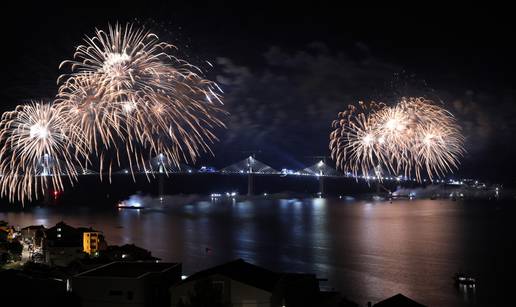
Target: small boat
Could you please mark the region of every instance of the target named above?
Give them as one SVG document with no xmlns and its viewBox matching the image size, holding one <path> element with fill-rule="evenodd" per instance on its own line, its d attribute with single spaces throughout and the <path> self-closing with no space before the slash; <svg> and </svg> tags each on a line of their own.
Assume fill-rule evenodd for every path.
<svg viewBox="0 0 516 307">
<path fill-rule="evenodd" d="M 122 202 L 118 203 L 117 207 L 121 209 L 143 209 L 144 207 L 139 203 L 133 203 L 135 202 L 129 203 L 125 201 L 120 201 Z"/>
<path fill-rule="evenodd" d="M 468 286 L 473 287 L 476 285 L 476 279 L 463 273 L 457 273 L 454 278 L 456 284 L 459 285 L 464 285 Z"/>
<path fill-rule="evenodd" d="M 415 198 L 415 194 L 411 193 L 407 194 L 398 194 L 394 193 L 396 194 L 392 194 L 391 199 L 396 200 L 401 200 L 406 199 L 411 200 Z"/>
</svg>

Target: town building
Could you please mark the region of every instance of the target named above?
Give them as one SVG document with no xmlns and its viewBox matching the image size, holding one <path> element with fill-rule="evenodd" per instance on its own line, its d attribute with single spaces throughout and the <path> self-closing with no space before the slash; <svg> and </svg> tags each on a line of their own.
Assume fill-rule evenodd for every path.
<svg viewBox="0 0 516 307">
<path fill-rule="evenodd" d="M 87 254 L 95 256 L 97 255 L 98 251 L 106 247 L 103 237 L 100 233 L 91 228 L 75 228 L 63 222 L 59 222 L 54 226 L 46 230 L 45 234 L 46 236 L 45 258 L 47 264 L 65 266 L 77 259 L 84 258 Z"/>
<path fill-rule="evenodd" d="M 57 307 L 61 307 L 78 306 L 77 302 L 71 294 L 66 291 L 66 280 L 51 277 L 46 274 L 33 274 L 20 270 L 8 269 L 10 270 L 0 270 L 0 290 L 2 302 L 2 306 L 16 305 L 19 306 L 33 306 L 44 307 L 48 306 Z"/>
<path fill-rule="evenodd" d="M 155 261 L 160 259 L 152 256 L 151 252 L 133 244 L 124 244 L 126 245 L 118 246 L 114 245 L 105 247 L 100 254 L 101 258 L 110 260 L 110 262 L 115 261 Z"/>
<path fill-rule="evenodd" d="M 101 236 L 100 232 L 96 231 L 86 231 L 84 232 L 83 233 L 83 251 L 88 254 L 91 255 L 98 255 L 100 248 L 101 240 Z"/>
<path fill-rule="evenodd" d="M 425 306 L 399 293 L 391 297 L 379 302 L 375 304 L 374 303 L 374 307 L 425 307 Z M 370 306 L 370 302 L 368 305 Z"/>
<path fill-rule="evenodd" d="M 45 235 L 46 228 L 42 225 L 33 225 L 22 228 L 20 231 L 21 240 L 30 244 L 35 248 L 43 248 L 43 245 L 45 241 L 46 233 Z"/>
<path fill-rule="evenodd" d="M 211 292 L 218 291 L 218 293 L 212 293 L 210 300 L 221 299 L 218 306 L 253 307 L 287 306 L 291 307 L 300 306 L 319 306 L 320 293 L 318 280 L 314 274 L 307 274 L 274 272 L 239 259 L 194 274 L 171 288 L 171 306 L 175 307 L 190 303 L 194 300 L 202 300 L 203 292 Z"/>
<path fill-rule="evenodd" d="M 169 290 L 170 286 L 180 281 L 182 270 L 181 264 L 175 263 L 141 262 L 113 262 L 76 275 L 72 279 L 71 286 L 71 290 L 79 299 L 83 307 L 149 306 L 170 306 L 170 301 Z"/>
<path fill-rule="evenodd" d="M 75 228 L 66 224 L 63 222 L 59 222 L 54 226 L 46 230 L 46 238 L 47 242 L 45 250 L 45 260 L 47 264 L 51 265 L 66 266 L 75 259 L 84 257 L 82 237 L 80 232 Z"/>
<path fill-rule="evenodd" d="M 5 222 L 1 224 L 0 225 L 0 241 L 11 241 L 13 240 L 15 235 L 15 231 L 14 227 L 10 226 L 6 223 Z"/>
</svg>

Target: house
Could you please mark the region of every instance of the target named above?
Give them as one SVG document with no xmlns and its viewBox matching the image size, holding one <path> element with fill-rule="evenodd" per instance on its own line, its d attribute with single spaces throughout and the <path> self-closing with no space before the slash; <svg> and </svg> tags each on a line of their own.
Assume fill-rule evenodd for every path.
<svg viewBox="0 0 516 307">
<path fill-rule="evenodd" d="M 425 306 L 401 294 L 397 294 L 380 302 L 376 304 L 374 304 L 374 307 L 425 307 Z"/>
<path fill-rule="evenodd" d="M 91 228 L 87 228 L 83 227 L 75 228 L 63 222 L 60 222 L 45 231 L 46 240 L 45 249 L 45 255 L 46 263 L 52 265 L 66 266 L 75 259 L 79 259 L 84 257 L 88 254 L 94 256 L 98 255 L 99 250 L 106 249 L 107 245 L 101 233 Z"/>
<path fill-rule="evenodd" d="M 15 231 L 14 227 L 10 226 L 6 225 L 8 224 L 3 224 L 1 225 L 0 226 L 0 241 L 11 241 L 14 239 L 15 235 Z"/>
<path fill-rule="evenodd" d="M 101 246 L 103 239 L 103 237 L 100 232 L 96 231 L 89 231 L 89 230 L 83 232 L 83 251 L 91 256 L 92 255 L 93 255 L 97 256 L 100 250 L 101 250 Z"/>
<path fill-rule="evenodd" d="M 35 275 L 24 271 L 10 269 L 0 271 L 0 292 L 2 295 L 2 302 L 6 302 L 3 305 L 15 304 L 19 306 L 39 306 L 43 307 L 50 306 L 54 307 L 65 306 L 78 306 L 72 295 L 66 291 L 66 281 L 46 276 Z"/>
<path fill-rule="evenodd" d="M 317 278 L 312 274 L 306 274 L 274 272 L 239 259 L 194 274 L 171 288 L 171 303 L 173 307 L 180 306 L 190 303 L 194 300 L 199 301 L 205 299 L 214 302 L 214 306 L 252 307 L 287 306 L 291 307 L 298 306 L 317 306 L 320 292 Z M 211 296 L 207 299 L 203 293 L 207 293 Z M 216 299 L 220 305 L 215 305 Z"/>
<path fill-rule="evenodd" d="M 26 242 L 28 242 L 34 246 L 36 248 L 42 248 L 45 240 L 45 232 L 46 228 L 42 225 L 31 225 L 33 226 L 28 226 L 21 229 L 20 231 L 21 239 Z"/>
<path fill-rule="evenodd" d="M 100 251 L 107 249 L 107 243 L 101 231 L 97 231 L 90 227 L 78 227 L 77 230 L 79 232 L 82 239 L 83 252 L 88 254 L 91 256 L 98 256 Z"/>
<path fill-rule="evenodd" d="M 159 259 L 152 256 L 151 252 L 133 244 L 127 244 L 120 246 L 112 245 L 114 246 L 109 246 L 100 253 L 101 258 L 107 259 L 110 261 L 154 261 Z"/>
<path fill-rule="evenodd" d="M 46 230 L 45 235 L 46 233 L 45 262 L 50 265 L 66 266 L 75 259 L 84 257 L 82 234 L 77 229 L 62 222 L 59 222 L 54 226 Z"/>
<path fill-rule="evenodd" d="M 181 280 L 182 264 L 174 263 L 142 262 L 113 262 L 73 276 L 71 284 L 71 291 L 78 297 L 83 307 L 91 307 L 142 306 L 170 306 L 168 290 L 171 285 Z"/>
</svg>

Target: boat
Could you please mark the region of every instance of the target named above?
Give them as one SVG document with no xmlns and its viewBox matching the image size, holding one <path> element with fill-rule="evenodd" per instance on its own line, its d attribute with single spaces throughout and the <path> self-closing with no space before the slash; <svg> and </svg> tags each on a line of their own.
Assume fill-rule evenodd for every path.
<svg viewBox="0 0 516 307">
<path fill-rule="evenodd" d="M 476 279 L 474 277 L 466 275 L 467 274 L 461 273 L 457 273 L 454 278 L 456 284 L 459 285 L 463 285 L 471 287 L 475 287 L 476 283 Z"/>
<path fill-rule="evenodd" d="M 132 202 L 130 203 L 126 201 L 122 201 L 118 203 L 117 207 L 120 209 L 141 209 L 145 208 L 141 205 L 141 203 L 136 202 Z"/>
<path fill-rule="evenodd" d="M 406 199 L 411 200 L 415 198 L 415 193 L 413 192 L 411 192 L 407 194 L 400 194 L 396 192 L 395 192 L 391 194 L 390 198 L 393 200 L 401 200 Z"/>
<path fill-rule="evenodd" d="M 373 201 L 381 201 L 385 200 L 385 198 L 381 196 L 377 195 L 373 195 L 372 198 Z"/>
</svg>

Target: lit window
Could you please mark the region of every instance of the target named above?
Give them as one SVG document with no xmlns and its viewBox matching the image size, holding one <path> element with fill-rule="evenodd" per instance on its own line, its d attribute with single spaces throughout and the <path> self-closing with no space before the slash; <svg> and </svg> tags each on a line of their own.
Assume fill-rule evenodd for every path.
<svg viewBox="0 0 516 307">
<path fill-rule="evenodd" d="M 61 232 L 61 228 L 57 228 L 57 231 L 60 232 Z"/>
<path fill-rule="evenodd" d="M 57 234 L 57 237 L 60 238 L 61 238 L 61 234 Z"/>
</svg>

